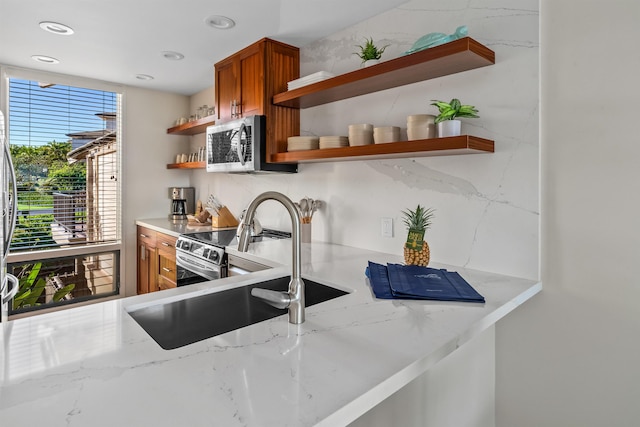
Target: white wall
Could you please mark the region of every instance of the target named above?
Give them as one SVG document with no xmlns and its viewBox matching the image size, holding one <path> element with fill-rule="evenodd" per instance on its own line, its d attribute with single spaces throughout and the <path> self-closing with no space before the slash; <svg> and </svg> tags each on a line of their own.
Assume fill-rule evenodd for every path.
<svg viewBox="0 0 640 427">
<path fill-rule="evenodd" d="M 422 35 L 435 31 L 452 33 L 458 25 L 467 24 L 471 36 L 496 51 L 496 65 L 301 111 L 301 126 L 305 134 L 327 135 L 346 134 L 349 123 L 369 122 L 378 125 L 398 125 L 406 128 L 406 115 L 437 112 L 430 99 L 449 99 L 456 97 L 479 108 L 481 119 L 467 119 L 462 127 L 469 133 L 495 140 L 495 154 L 332 163 L 301 164 L 296 175 L 236 175 L 193 172 L 193 182 L 203 196 L 213 192 L 238 215 L 259 192 L 270 190 L 282 191 L 296 201 L 305 196 L 326 201 L 326 208 L 313 217 L 313 239 L 401 254 L 406 232 L 401 221 L 401 211 L 421 204 L 437 209 L 433 227 L 427 235 L 435 261 L 530 278 L 538 278 L 538 8 L 536 0 L 490 0 L 478 1 L 454 0 L 445 4 L 437 0 L 416 0 L 301 48 L 301 76 L 325 69 L 337 74 L 359 68 L 360 59 L 352 54 L 367 36 L 383 45 L 390 44 L 382 59 L 397 58 Z M 262 206 L 257 214 L 263 225 L 290 228 L 283 208 Z M 395 238 L 380 237 L 380 217 L 393 217 Z"/>
<path fill-rule="evenodd" d="M 542 75 L 541 139 L 542 203 L 541 265 L 544 291 L 499 324 L 497 336 L 497 425 L 507 427 L 640 426 L 640 371 L 639 248 L 640 175 L 637 163 L 640 158 L 637 129 L 640 59 L 637 42 L 640 37 L 640 4 L 635 0 L 568 0 L 560 1 L 544 0 L 541 7 Z"/>
<path fill-rule="evenodd" d="M 406 115 L 436 112 L 430 100 L 458 98 L 479 108 L 481 119 L 465 120 L 463 130 L 474 135 L 495 140 L 495 154 L 332 163 L 302 164 L 296 175 L 238 175 L 192 172 L 192 182 L 202 199 L 214 193 L 238 215 L 258 193 L 269 190 L 281 191 L 295 200 L 305 196 L 326 201 L 326 208 L 313 217 L 313 239 L 400 254 L 406 234 L 399 213 L 420 203 L 437 209 L 432 230 L 427 235 L 434 261 L 534 279 L 539 277 L 538 241 L 539 231 L 538 38 L 538 2 L 534 0 L 499 0 L 465 1 L 416 0 L 301 48 L 301 76 L 322 70 L 338 74 L 357 69 L 360 61 L 352 52 L 369 36 L 382 45 L 390 44 L 382 59 L 397 58 L 420 37 L 429 32 L 453 32 L 458 25 L 468 24 L 470 36 L 496 51 L 496 65 L 300 111 L 303 134 L 329 135 L 346 134 L 348 124 L 365 122 L 406 127 Z M 357 421 L 354 425 L 383 425 L 390 413 L 398 416 L 398 425 L 471 426 L 495 426 L 495 340 L 492 328 L 473 346 L 463 348 L 455 357 L 440 364 Z M 260 206 L 258 217 L 264 225 L 286 229 L 290 227 L 284 209 L 275 204 Z M 394 239 L 380 237 L 380 217 L 394 217 Z M 449 410 L 456 398 L 475 402 L 462 413 Z M 469 375 L 465 383 L 455 374 L 470 370 L 488 375 Z M 199 105 L 213 92 L 203 91 L 191 107 Z M 438 398 L 437 406 L 424 403 Z"/>
<path fill-rule="evenodd" d="M 213 85 L 195 94 L 190 97 L 190 112 L 196 112 L 197 108 L 203 105 L 211 106 L 215 105 L 215 87 Z M 197 152 L 199 147 L 205 147 L 206 143 L 206 135 L 203 133 L 192 136 L 191 139 L 190 148 L 191 152 Z M 211 192 L 208 185 L 201 184 L 193 184 L 196 189 L 196 198 L 205 202 Z M 205 172 L 195 172 L 193 173 L 202 176 L 206 176 Z M 213 78 L 213 69 L 212 71 L 212 80 Z"/>
<path fill-rule="evenodd" d="M 166 217 L 170 211 L 170 201 L 167 188 L 174 186 L 189 186 L 189 174 L 166 169 L 167 163 L 174 163 L 176 152 L 189 151 L 189 137 L 168 135 L 165 130 L 172 126 L 175 120 L 188 112 L 189 98 L 185 96 L 131 87 L 126 87 L 123 96 L 124 133 L 122 143 L 122 171 L 123 235 L 125 246 L 122 258 L 124 265 L 124 277 L 120 278 L 126 296 L 136 295 L 136 242 L 135 223 L 136 219 Z"/>
</svg>

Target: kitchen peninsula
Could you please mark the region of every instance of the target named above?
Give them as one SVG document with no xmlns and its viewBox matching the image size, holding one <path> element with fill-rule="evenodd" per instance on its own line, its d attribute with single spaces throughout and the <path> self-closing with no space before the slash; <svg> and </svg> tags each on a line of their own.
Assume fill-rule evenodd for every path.
<svg viewBox="0 0 640 427">
<path fill-rule="evenodd" d="M 401 262 L 400 256 L 326 243 L 303 244 L 303 277 L 345 290 L 350 294 L 307 308 L 305 324 L 289 325 L 285 311 L 282 316 L 170 351 L 163 350 L 128 314 L 132 309 L 182 299 L 288 274 L 292 243 L 286 239 L 253 243 L 246 254 L 229 247 L 228 252 L 275 267 L 270 270 L 16 320 L 2 324 L 2 373 L 0 391 L 0 415 L 3 425 L 92 426 L 214 426 L 339 426 L 351 422 L 440 361 L 540 291 L 540 282 L 441 265 L 459 272 L 486 300 L 486 304 L 375 300 L 363 273 L 368 262 Z"/>
</svg>

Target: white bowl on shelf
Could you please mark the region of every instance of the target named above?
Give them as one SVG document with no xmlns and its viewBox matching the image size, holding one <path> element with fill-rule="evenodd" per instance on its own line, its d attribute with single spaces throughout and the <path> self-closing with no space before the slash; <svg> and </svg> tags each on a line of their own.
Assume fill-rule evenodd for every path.
<svg viewBox="0 0 640 427">
<path fill-rule="evenodd" d="M 352 124 L 348 126 L 349 131 L 364 131 L 373 132 L 374 128 L 372 124 Z"/>
<path fill-rule="evenodd" d="M 418 115 L 411 115 L 407 117 L 407 132 L 408 140 L 416 140 L 434 138 L 436 137 L 435 115 L 421 114 Z"/>
<path fill-rule="evenodd" d="M 290 151 L 300 151 L 318 149 L 319 147 L 319 138 L 312 136 L 293 136 L 288 138 L 287 143 L 288 143 L 287 150 Z"/>
<path fill-rule="evenodd" d="M 344 136 L 323 136 L 319 138 L 319 149 L 344 147 L 349 146 L 349 141 L 348 137 Z"/>
<path fill-rule="evenodd" d="M 388 126 L 384 127 L 378 127 L 374 128 L 373 136 L 375 144 L 384 143 L 396 142 L 400 140 L 400 127 L 394 126 Z"/>
<path fill-rule="evenodd" d="M 349 126 L 349 145 L 352 146 L 368 145 L 374 143 L 373 136 L 373 125 L 369 124 L 354 124 Z"/>
</svg>

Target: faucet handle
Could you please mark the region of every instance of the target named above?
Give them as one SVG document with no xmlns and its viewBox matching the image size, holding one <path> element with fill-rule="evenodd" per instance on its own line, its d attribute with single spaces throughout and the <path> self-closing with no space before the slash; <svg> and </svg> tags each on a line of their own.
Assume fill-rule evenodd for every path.
<svg viewBox="0 0 640 427">
<path fill-rule="evenodd" d="M 274 307 L 281 309 L 286 309 L 290 306 L 291 298 L 288 292 L 283 292 L 270 290 L 259 288 L 253 288 L 251 291 L 251 295 L 262 300 L 268 304 Z"/>
</svg>

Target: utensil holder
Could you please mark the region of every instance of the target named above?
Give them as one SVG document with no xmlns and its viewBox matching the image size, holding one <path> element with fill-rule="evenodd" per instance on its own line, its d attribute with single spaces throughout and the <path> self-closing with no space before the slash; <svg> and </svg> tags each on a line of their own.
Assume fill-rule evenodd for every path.
<svg viewBox="0 0 640 427">
<path fill-rule="evenodd" d="M 212 224 L 212 228 L 234 227 L 238 226 L 239 222 L 228 209 L 224 206 L 217 210 L 217 216 L 215 210 L 212 214 L 211 220 Z"/>
<path fill-rule="evenodd" d="M 301 229 L 300 230 L 301 234 L 300 238 L 302 243 L 310 243 L 311 241 L 311 223 L 304 223 L 300 224 Z"/>
</svg>

